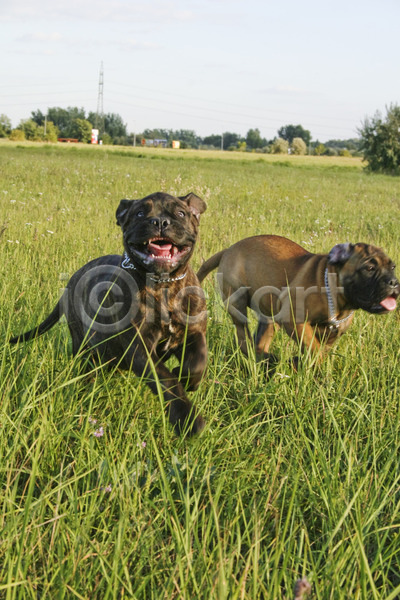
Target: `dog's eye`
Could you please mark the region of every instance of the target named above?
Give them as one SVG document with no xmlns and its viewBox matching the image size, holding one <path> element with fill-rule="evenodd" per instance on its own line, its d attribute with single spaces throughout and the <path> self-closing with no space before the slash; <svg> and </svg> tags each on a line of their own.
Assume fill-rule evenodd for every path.
<svg viewBox="0 0 400 600">
<path fill-rule="evenodd" d="M 142 211 L 138 211 L 136 214 L 136 216 L 140 218 L 144 217 L 145 214 L 144 211 L 140 210 Z"/>
<path fill-rule="evenodd" d="M 368 264 L 365 268 L 366 271 L 371 272 L 375 270 L 375 266 L 370 264 L 369 266 Z"/>
<path fill-rule="evenodd" d="M 396 267 L 396 265 L 392 265 L 391 268 L 392 271 L 394 271 Z"/>
<path fill-rule="evenodd" d="M 180 217 L 184 218 L 186 215 L 187 214 L 183 211 L 179 211 L 178 210 L 177 215 Z"/>
</svg>

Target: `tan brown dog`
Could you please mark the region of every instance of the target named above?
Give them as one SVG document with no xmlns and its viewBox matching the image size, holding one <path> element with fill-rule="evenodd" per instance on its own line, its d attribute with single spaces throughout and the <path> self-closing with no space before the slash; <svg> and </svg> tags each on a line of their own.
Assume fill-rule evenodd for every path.
<svg viewBox="0 0 400 600">
<path fill-rule="evenodd" d="M 312 254 L 291 240 L 276 235 L 260 235 L 245 239 L 214 255 L 202 265 L 197 275 L 200 282 L 213 270 L 219 267 L 217 276 L 224 303 L 235 324 L 240 348 L 247 355 L 250 336 L 246 308 L 251 307 L 258 315 L 258 325 L 255 341 L 256 354 L 260 358 L 267 358 L 270 345 L 277 326 L 282 326 L 302 347 L 317 351 L 324 344 L 324 348 L 329 349 L 335 340 L 347 330 L 352 321 L 354 311 L 360 308 L 375 315 L 395 310 L 400 287 L 394 272 L 395 266 L 389 257 L 379 248 L 364 243 L 350 244 L 336 244 L 328 254 Z"/>
</svg>

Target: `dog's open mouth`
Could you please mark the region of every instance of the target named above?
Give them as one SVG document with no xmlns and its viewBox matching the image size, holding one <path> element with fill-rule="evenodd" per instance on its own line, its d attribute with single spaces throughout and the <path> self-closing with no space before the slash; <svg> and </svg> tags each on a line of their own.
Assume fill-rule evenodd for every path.
<svg viewBox="0 0 400 600">
<path fill-rule="evenodd" d="M 380 302 L 380 306 L 386 311 L 392 311 L 396 309 L 397 305 L 397 296 L 393 295 L 389 296 Z"/>
<path fill-rule="evenodd" d="M 178 245 L 168 238 L 153 238 L 141 244 L 134 244 L 130 245 L 130 250 L 136 255 L 147 265 L 153 263 L 170 265 L 172 266 L 179 263 L 184 256 L 189 253 L 191 249 L 191 245 Z"/>
<path fill-rule="evenodd" d="M 369 312 L 376 313 L 381 313 L 390 312 L 395 310 L 397 306 L 397 299 L 398 295 L 396 294 L 392 294 L 394 295 L 389 296 L 384 299 L 378 304 L 372 307 L 369 311 Z"/>
</svg>

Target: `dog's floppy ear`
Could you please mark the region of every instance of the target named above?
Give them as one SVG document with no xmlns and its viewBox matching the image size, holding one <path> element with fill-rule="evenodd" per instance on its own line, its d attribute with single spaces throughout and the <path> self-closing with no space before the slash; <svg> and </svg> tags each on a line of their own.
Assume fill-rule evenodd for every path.
<svg viewBox="0 0 400 600">
<path fill-rule="evenodd" d="M 207 207 L 207 205 L 205 201 L 193 193 L 190 193 L 185 196 L 179 197 L 182 201 L 186 202 L 190 210 L 195 216 L 198 221 L 200 220 L 200 214 L 204 213 Z"/>
<path fill-rule="evenodd" d="M 116 224 L 120 226 L 121 226 L 125 223 L 126 217 L 128 213 L 130 208 L 135 201 L 135 200 L 122 199 L 116 211 Z"/>
<path fill-rule="evenodd" d="M 354 245 L 350 243 L 342 243 L 334 246 L 329 253 L 328 260 L 329 264 L 342 264 L 346 262 L 350 257 L 353 251 Z"/>
</svg>

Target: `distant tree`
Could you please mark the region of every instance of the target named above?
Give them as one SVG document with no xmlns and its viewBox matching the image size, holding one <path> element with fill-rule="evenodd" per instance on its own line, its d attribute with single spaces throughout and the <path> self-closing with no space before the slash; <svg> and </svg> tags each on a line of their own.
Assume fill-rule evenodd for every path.
<svg viewBox="0 0 400 600">
<path fill-rule="evenodd" d="M 123 121 L 122 117 L 115 113 L 108 113 L 104 115 L 105 123 L 105 131 L 113 138 L 127 136 L 127 125 Z"/>
<path fill-rule="evenodd" d="M 161 129 L 145 129 L 143 132 L 142 137 L 146 139 L 166 139 L 170 142 L 173 138 L 172 137 L 173 133 L 171 130 Z"/>
<path fill-rule="evenodd" d="M 238 142 L 242 140 L 242 136 L 238 134 L 230 132 L 224 132 L 223 135 L 223 148 L 226 149 L 237 146 Z"/>
<path fill-rule="evenodd" d="M 39 110 L 33 111 L 31 113 L 31 120 L 32 120 L 39 126 L 44 125 L 46 117 L 42 111 L 38 109 Z"/>
<path fill-rule="evenodd" d="M 111 139 L 111 143 L 114 143 L 117 138 L 121 141 L 121 139 L 127 137 L 127 127 L 123 120 L 121 116 L 115 113 L 109 113 L 103 115 L 104 125 L 104 131 Z M 89 112 L 87 119 L 94 127 L 96 123 L 97 114 L 93 112 Z M 104 144 L 104 136 L 102 136 Z M 110 143 L 109 139 L 107 143 Z"/>
<path fill-rule="evenodd" d="M 172 135 L 172 139 L 181 141 L 181 148 L 198 148 L 201 143 L 201 138 L 196 135 L 195 131 L 191 130 L 179 130 L 171 131 Z"/>
<path fill-rule="evenodd" d="M 314 155 L 319 155 L 317 156 L 323 155 L 326 151 L 324 144 L 318 142 L 314 147 Z"/>
<path fill-rule="evenodd" d="M 115 143 L 113 138 L 107 133 L 104 133 L 101 137 L 101 141 L 103 145 L 112 145 Z"/>
<path fill-rule="evenodd" d="M 307 148 L 306 144 L 302 138 L 297 137 L 293 139 L 293 140 L 290 147 L 293 154 L 296 155 L 303 155 L 307 154 Z"/>
<path fill-rule="evenodd" d="M 207 146 L 211 146 L 220 148 L 221 146 L 221 135 L 216 134 L 212 134 L 202 139 L 202 144 Z M 224 141 L 224 146 L 225 144 L 225 139 Z"/>
<path fill-rule="evenodd" d="M 294 138 L 301 138 L 305 143 L 308 146 L 311 140 L 311 135 L 310 131 L 306 130 L 300 125 L 287 125 L 282 127 L 278 131 L 278 136 L 283 139 L 288 141 L 290 145 Z"/>
<path fill-rule="evenodd" d="M 44 135 L 44 140 L 50 142 L 57 142 L 59 135 L 59 130 L 54 124 L 51 120 L 46 122 L 46 127 Z"/>
<path fill-rule="evenodd" d="M 24 131 L 22 129 L 16 128 L 11 131 L 9 138 L 12 141 L 23 141 L 26 139 Z"/>
<path fill-rule="evenodd" d="M 326 149 L 324 155 L 327 156 L 337 156 L 339 155 L 339 151 L 337 148 L 333 147 L 326 147 Z"/>
<path fill-rule="evenodd" d="M 18 128 L 23 131 L 25 135 L 25 139 L 31 141 L 38 141 L 43 139 L 43 133 L 37 123 L 31 119 L 22 120 Z"/>
<path fill-rule="evenodd" d="M 384 119 L 378 111 L 373 118 L 366 118 L 363 123 L 359 131 L 361 138 L 361 149 L 363 154 L 363 158 L 367 163 L 367 169 L 373 172 L 381 172 L 395 174 L 400 174 L 400 106 L 396 105 L 391 105 L 387 110 L 386 118 Z"/>
<path fill-rule="evenodd" d="M 201 137 L 197 135 L 195 131 L 193 130 L 179 130 L 183 133 L 187 134 L 187 141 L 192 144 L 192 148 L 199 148 L 199 147 L 201 143 Z"/>
<path fill-rule="evenodd" d="M 69 107 L 65 109 L 57 107 L 48 108 L 47 115 L 47 120 L 53 122 L 55 126 L 59 128 L 59 136 L 65 138 L 71 138 L 75 137 L 73 134 L 74 125 L 73 123 L 75 119 L 79 119 L 86 120 L 85 109 L 76 107 Z M 44 125 L 45 117 L 41 111 L 32 112 L 32 118 L 40 125 Z M 41 118 L 41 122 L 37 121 Z"/>
<path fill-rule="evenodd" d="M 249 129 L 246 136 L 246 142 L 247 148 L 254 149 L 262 148 L 267 143 L 261 137 L 260 130 L 256 128 L 257 129 Z"/>
<path fill-rule="evenodd" d="M 86 126 L 84 126 L 85 133 L 79 129 L 76 120 L 90 122 L 92 130 L 96 121 L 96 113 L 90 112 L 87 117 L 84 109 L 76 107 L 69 107 L 65 109 L 58 107 L 52 107 L 47 110 L 47 116 L 40 110 L 33 111 L 30 118 L 39 126 L 44 126 L 45 120 L 53 122 L 59 131 L 59 137 L 70 138 L 77 137 L 86 141 L 87 137 Z M 115 113 L 103 114 L 104 129 L 101 133 L 104 142 L 111 143 L 128 143 L 126 138 L 128 137 L 126 124 L 123 121 L 121 116 Z M 109 137 L 104 137 L 105 133 Z M 77 127 L 79 134 L 77 136 Z"/>
<path fill-rule="evenodd" d="M 242 139 L 240 135 L 230 132 L 223 132 L 222 137 L 223 149 L 226 150 L 233 147 L 237 147 L 238 142 Z M 202 139 L 202 144 L 208 146 L 213 146 L 219 149 L 221 148 L 221 134 L 213 134 L 208 136 L 207 136 Z"/>
<path fill-rule="evenodd" d="M 59 134 L 58 128 L 51 121 L 47 121 L 45 126 L 37 124 L 34 119 L 21 120 L 17 129 L 12 130 L 10 137 L 13 140 L 18 140 L 25 139 L 31 141 L 43 141 L 56 142 Z M 23 133 L 23 137 L 21 139 L 21 132 Z"/>
<path fill-rule="evenodd" d="M 0 137 L 6 137 L 10 135 L 11 131 L 11 121 L 5 114 L 1 114 L 0 117 Z"/>
<path fill-rule="evenodd" d="M 237 150 L 241 152 L 246 152 L 247 148 L 246 141 L 242 140 L 244 141 L 239 141 L 237 144 Z"/>
<path fill-rule="evenodd" d="M 70 132 L 72 134 L 69 137 L 78 139 L 80 142 L 87 143 L 91 140 L 92 129 L 93 127 L 89 120 L 77 118 L 72 121 Z"/>
<path fill-rule="evenodd" d="M 286 140 L 282 138 L 277 138 L 272 142 L 271 147 L 271 153 L 276 154 L 287 154 L 288 152 L 289 146 L 289 142 Z"/>
<path fill-rule="evenodd" d="M 145 129 L 143 132 L 143 138 L 148 139 L 167 139 L 168 145 L 172 145 L 172 140 L 177 140 L 181 142 L 181 148 L 198 148 L 202 141 L 200 137 L 196 135 L 195 131 L 191 130 L 176 130 L 154 129 Z"/>
<path fill-rule="evenodd" d="M 324 142 L 325 148 L 332 148 L 336 150 L 342 149 L 346 149 L 350 151 L 358 151 L 360 147 L 361 140 L 358 138 L 351 138 L 343 140 L 338 139 L 334 139 Z"/>
</svg>

